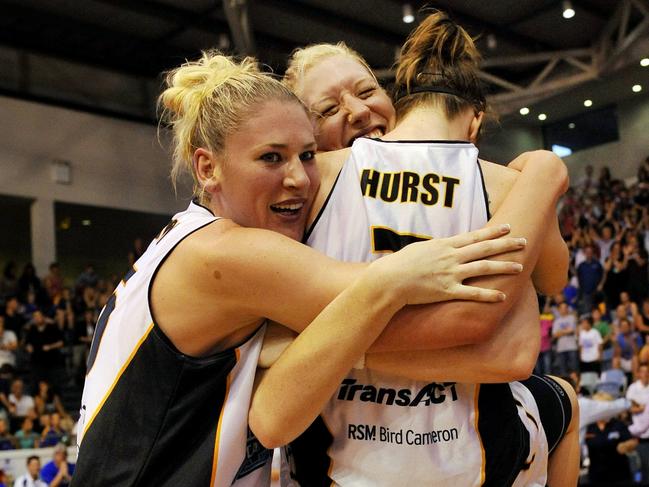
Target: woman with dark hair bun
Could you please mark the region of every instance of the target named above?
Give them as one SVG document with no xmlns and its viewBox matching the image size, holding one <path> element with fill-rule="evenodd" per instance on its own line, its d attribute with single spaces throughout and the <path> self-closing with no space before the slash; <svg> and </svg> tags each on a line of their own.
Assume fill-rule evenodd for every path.
<svg viewBox="0 0 649 487">
<path fill-rule="evenodd" d="M 538 345 L 538 307 L 532 283 L 544 294 L 556 293 L 565 285 L 568 263 L 567 248 L 560 235 L 554 206 L 568 184 L 564 165 L 555 156 L 544 151 L 521 155 L 511 165 L 520 172 L 478 159 L 477 141 L 487 104 L 478 75 L 479 54 L 470 36 L 446 15 L 438 11 L 426 17 L 405 42 L 397 67 L 395 89 L 396 127 L 379 138 L 351 138 L 351 148 L 318 156 L 323 176 L 320 192 L 327 201 L 307 233 L 306 243 L 334 258 L 354 261 L 371 260 L 417 240 L 442 237 L 497 222 L 502 215 L 513 216 L 512 233 L 526 237 L 524 281 L 507 291 L 508 302 L 483 308 L 485 321 L 507 306 L 500 333 L 480 338 L 470 346 L 424 351 L 419 341 L 425 334 L 415 319 L 407 327 L 386 329 L 365 360 L 334 385 L 306 381 L 299 365 L 283 355 L 259 381 L 251 410 L 251 421 L 263 405 L 273 404 L 276 434 L 284 439 L 315 418 L 313 424 L 286 449 L 292 482 L 303 487 L 326 485 L 374 486 L 413 485 L 456 486 L 575 486 L 579 470 L 576 395 L 567 382 L 547 376 L 532 376 L 522 367 L 514 377 L 494 374 L 499 362 L 530 343 Z M 334 116 L 354 118 L 360 97 L 352 91 L 357 70 L 342 68 L 325 78 L 316 75 L 320 67 L 315 63 L 305 72 L 320 83 L 296 83 L 304 100 L 334 100 Z M 401 333 L 404 352 L 381 352 L 381 341 L 395 333 Z M 507 343 L 508 330 L 525 331 L 515 342 Z M 312 391 L 319 387 L 324 391 L 320 402 Z M 434 325 L 439 330 L 451 325 L 441 320 Z M 261 442 L 273 437 L 270 426 Z M 317 127 L 329 127 L 318 118 Z M 304 390 L 309 391 L 309 401 L 304 401 Z M 466 314 L 475 307 L 467 302 Z M 330 140 L 348 140 L 330 135 Z M 329 173 L 338 177 L 332 184 Z"/>
</svg>

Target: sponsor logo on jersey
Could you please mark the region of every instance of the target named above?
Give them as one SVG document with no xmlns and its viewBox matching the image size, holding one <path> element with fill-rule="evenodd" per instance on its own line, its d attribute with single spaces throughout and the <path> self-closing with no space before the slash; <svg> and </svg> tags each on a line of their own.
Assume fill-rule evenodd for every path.
<svg viewBox="0 0 649 487">
<path fill-rule="evenodd" d="M 428 206 L 436 205 L 441 201 L 445 207 L 452 208 L 453 204 L 455 187 L 460 184 L 460 180 L 454 177 L 430 173 L 422 175 L 411 171 L 393 172 L 380 172 L 374 169 L 362 169 L 360 183 L 363 197 L 378 198 L 385 202 L 414 203 L 418 202 Z"/>
<path fill-rule="evenodd" d="M 380 404 L 406 407 L 427 406 L 440 404 L 448 400 L 457 402 L 458 398 L 455 382 L 433 383 L 428 384 L 418 391 L 414 391 L 406 388 L 402 389 L 397 389 L 380 387 L 376 387 L 372 385 L 358 384 L 356 379 L 343 379 L 337 397 L 338 400 L 369 402 Z"/>
</svg>

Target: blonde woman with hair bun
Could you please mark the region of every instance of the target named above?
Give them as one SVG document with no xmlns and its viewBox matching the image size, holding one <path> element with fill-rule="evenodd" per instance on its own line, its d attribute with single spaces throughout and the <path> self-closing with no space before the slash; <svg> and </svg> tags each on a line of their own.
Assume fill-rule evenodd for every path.
<svg viewBox="0 0 649 487">
<path fill-rule="evenodd" d="M 300 243 L 320 180 L 314 156 L 316 145 L 307 111 L 293 93 L 275 79 L 259 71 L 253 59 L 238 61 L 217 53 L 205 53 L 198 61 L 186 63 L 168 74 L 160 101 L 164 120 L 174 134 L 173 179 L 186 170 L 193 175 L 195 197 L 186 211 L 176 214 L 121 281 L 99 317 L 91 347 L 78 427 L 79 454 L 73 487 L 268 486 L 271 453 L 261 446 L 254 434 L 266 435 L 265 405 L 247 422 L 258 356 L 267 320 L 279 321 L 297 333 L 306 330 L 281 362 L 290 364 L 314 361 L 318 366 L 303 367 L 299 379 L 318 382 L 324 372 L 333 377 L 324 385 L 337 383 L 381 333 L 396 312 L 407 306 L 456 299 L 497 303 L 505 299 L 501 291 L 464 284 L 465 279 L 481 275 L 520 273 L 516 263 L 480 259 L 523 248 L 523 241 L 506 237 L 509 227 L 502 225 L 449 238 L 419 243 L 369 265 L 338 262 Z M 336 339 L 336 346 L 325 354 L 315 353 L 322 341 Z M 422 306 L 415 309 L 435 319 L 434 307 Z M 436 331 L 432 328 L 428 342 L 435 345 Z"/>
</svg>

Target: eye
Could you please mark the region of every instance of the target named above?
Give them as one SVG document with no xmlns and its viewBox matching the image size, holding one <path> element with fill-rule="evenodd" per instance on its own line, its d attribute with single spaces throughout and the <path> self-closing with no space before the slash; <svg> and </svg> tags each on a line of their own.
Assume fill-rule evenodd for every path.
<svg viewBox="0 0 649 487">
<path fill-rule="evenodd" d="M 270 153 L 265 153 L 260 156 L 259 159 L 269 163 L 276 163 L 281 162 L 282 158 L 280 154 L 276 152 L 268 152 Z"/>
<path fill-rule="evenodd" d="M 339 106 L 337 105 L 332 105 L 320 111 L 320 116 L 325 117 L 329 117 L 335 115 L 339 110 Z"/>
<path fill-rule="evenodd" d="M 310 161 L 314 159 L 315 157 L 315 151 L 306 151 L 300 154 L 300 160 L 303 161 Z"/>
<path fill-rule="evenodd" d="M 362 99 L 366 99 L 373 95 L 376 91 L 376 87 L 370 87 L 360 90 L 357 96 Z"/>
</svg>

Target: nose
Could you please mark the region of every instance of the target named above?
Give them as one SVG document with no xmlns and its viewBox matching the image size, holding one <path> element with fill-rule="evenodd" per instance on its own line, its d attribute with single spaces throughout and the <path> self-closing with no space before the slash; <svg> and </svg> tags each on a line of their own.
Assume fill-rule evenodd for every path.
<svg viewBox="0 0 649 487">
<path fill-rule="evenodd" d="M 352 95 L 347 95 L 344 100 L 344 106 L 348 113 L 347 120 L 352 126 L 361 125 L 359 126 L 364 126 L 369 122 L 371 111 L 363 101 Z"/>
<path fill-rule="evenodd" d="M 302 161 L 296 155 L 286 166 L 286 172 L 284 178 L 283 183 L 286 188 L 292 188 L 299 189 L 308 188 L 310 184 L 310 179 Z"/>
</svg>

